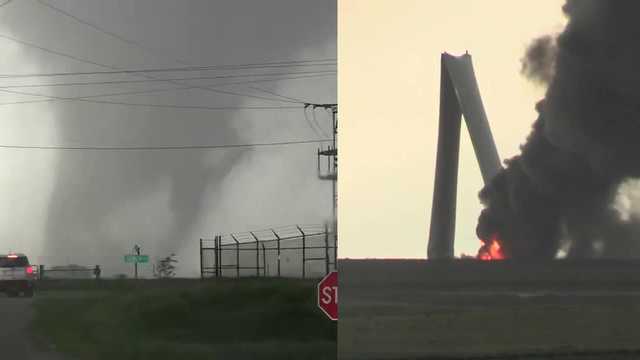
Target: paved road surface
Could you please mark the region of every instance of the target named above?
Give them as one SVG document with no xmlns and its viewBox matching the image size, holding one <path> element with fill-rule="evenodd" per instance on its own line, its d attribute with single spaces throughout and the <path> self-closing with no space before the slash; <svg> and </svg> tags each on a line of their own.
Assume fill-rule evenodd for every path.
<svg viewBox="0 0 640 360">
<path fill-rule="evenodd" d="M 23 298 L 9 298 L 0 293 L 0 351 L 2 352 L 1 359 L 40 360 L 63 360 L 64 358 L 42 345 L 36 346 L 34 341 L 28 329 L 29 323 L 33 316 L 33 311 L 31 305 L 33 299 Z"/>
</svg>

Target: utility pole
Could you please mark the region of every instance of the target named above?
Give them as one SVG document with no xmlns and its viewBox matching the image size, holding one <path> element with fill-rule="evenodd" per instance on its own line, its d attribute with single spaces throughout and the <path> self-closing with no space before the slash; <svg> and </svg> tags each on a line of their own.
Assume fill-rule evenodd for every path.
<svg viewBox="0 0 640 360">
<path fill-rule="evenodd" d="M 138 264 L 137 259 L 135 263 L 134 261 L 134 275 L 135 279 L 138 279 Z M 138 256 L 141 254 L 141 247 L 136 244 L 133 249 L 135 254 Z"/>
<path fill-rule="evenodd" d="M 321 104 L 305 103 L 305 108 L 310 107 L 314 109 L 319 108 L 325 109 L 331 111 L 332 117 L 332 142 L 327 149 L 321 148 L 317 150 L 318 174 L 319 179 L 332 181 L 332 226 L 334 233 L 335 242 L 334 247 L 334 269 L 337 269 L 337 245 L 338 241 L 337 230 L 337 149 L 337 135 L 338 121 L 337 117 L 338 111 L 338 104 Z M 326 157 L 327 159 L 327 171 L 323 172 L 321 169 L 321 156 Z"/>
</svg>

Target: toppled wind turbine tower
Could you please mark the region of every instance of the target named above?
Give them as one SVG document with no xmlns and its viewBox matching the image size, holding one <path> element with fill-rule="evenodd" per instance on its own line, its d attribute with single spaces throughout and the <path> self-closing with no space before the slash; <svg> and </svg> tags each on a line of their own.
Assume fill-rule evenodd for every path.
<svg viewBox="0 0 640 360">
<path fill-rule="evenodd" d="M 458 57 L 443 52 L 441 56 L 440 107 L 436 168 L 430 230 L 427 254 L 428 259 L 450 259 L 454 257 L 454 246 L 458 165 L 461 123 L 461 117 L 464 117 L 485 185 L 501 170 L 501 164 L 482 102 L 472 64 L 471 57 L 468 53 Z"/>
</svg>

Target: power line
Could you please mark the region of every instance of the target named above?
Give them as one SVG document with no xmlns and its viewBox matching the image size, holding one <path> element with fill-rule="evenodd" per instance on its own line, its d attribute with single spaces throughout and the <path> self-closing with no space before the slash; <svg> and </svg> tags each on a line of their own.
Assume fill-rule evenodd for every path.
<svg viewBox="0 0 640 360">
<path fill-rule="evenodd" d="M 102 64 L 86 59 L 81 58 L 73 55 L 46 48 L 36 44 L 15 38 L 4 34 L 0 34 L 0 38 L 12 41 L 26 46 L 35 48 L 45 52 L 77 61 L 105 68 L 111 68 L 115 70 L 117 68 L 113 68 L 107 65 Z"/>
<path fill-rule="evenodd" d="M 17 94 L 45 97 L 50 99 L 61 100 L 70 100 L 93 103 L 140 107 L 171 108 L 209 110 L 235 110 L 258 109 L 264 110 L 269 109 L 292 109 L 298 107 L 288 106 L 280 106 L 274 107 L 260 106 L 228 107 L 190 106 L 185 105 L 149 104 L 130 103 L 100 100 L 92 100 L 88 98 L 68 98 L 31 93 L 13 91 L 4 89 L 0 91 Z M 0 38 L 6 39 L 50 53 L 77 61 L 86 63 L 105 68 L 109 68 L 113 71 L 120 71 L 124 73 L 132 72 L 109 65 L 103 64 L 58 51 L 46 48 L 42 46 L 5 35 L 0 34 Z M 159 81 L 164 81 L 178 85 L 185 85 L 190 88 L 195 88 L 231 95 L 251 97 L 272 101 L 284 101 L 269 98 L 253 96 L 245 94 L 230 92 L 213 89 L 209 87 L 195 86 L 176 82 L 173 80 L 160 79 Z M 156 80 L 157 79 L 143 73 L 140 75 L 148 79 Z M 285 66 L 290 66 L 293 64 L 289 63 Z M 291 103 L 299 103 L 292 101 L 287 101 Z M 305 103 L 305 110 L 307 105 Z"/>
<path fill-rule="evenodd" d="M 235 92 L 222 90 L 204 86 L 197 86 L 191 85 L 192 88 L 201 89 L 217 93 L 229 95 L 246 97 L 253 98 L 270 101 L 279 102 L 293 103 L 302 104 L 302 103 L 294 101 L 282 100 L 261 96 L 254 95 Z M 187 85 L 187 84 L 171 81 L 170 82 L 177 85 Z"/>
<path fill-rule="evenodd" d="M 50 87 L 69 86 L 107 85 L 155 82 L 178 81 L 203 80 L 228 79 L 235 78 L 257 77 L 272 76 L 318 74 L 336 74 L 336 71 L 318 71 L 316 72 L 292 72 L 282 73 L 260 74 L 241 74 L 227 75 L 211 76 L 209 77 L 205 76 L 181 78 L 155 78 L 151 79 L 129 80 L 97 81 L 79 82 L 51 83 L 30 84 L 22 85 L 14 85 L 0 86 L 0 87 L 5 89 L 14 88 Z"/>
<path fill-rule="evenodd" d="M 153 50 L 136 41 L 128 39 L 113 32 L 109 31 L 76 16 L 68 12 L 50 4 L 49 2 L 42 0 L 35 0 L 40 4 L 58 13 L 68 17 L 95 30 L 116 39 L 139 48 L 156 56 L 156 51 Z M 209 87 L 201 87 L 201 89 L 212 91 L 223 94 L 240 96 L 251 97 L 264 100 L 294 103 L 304 103 L 303 101 L 276 94 L 275 95 L 284 100 L 280 100 L 247 94 L 226 91 L 216 90 Z M 185 65 L 191 65 L 186 62 L 171 56 L 172 61 Z M 164 53 L 162 57 L 168 57 Z"/>
<path fill-rule="evenodd" d="M 300 106 L 229 106 L 217 107 L 193 105 L 163 104 L 148 104 L 134 103 L 100 100 L 93 100 L 85 98 L 70 98 L 48 95 L 9 90 L 4 89 L 0 89 L 0 91 L 10 93 L 22 95 L 38 96 L 60 100 L 70 100 L 90 103 L 105 104 L 139 107 L 166 108 L 183 109 L 210 110 L 272 110 L 295 109 L 300 109 Z"/>
<path fill-rule="evenodd" d="M 189 86 L 185 87 L 175 87 L 159 89 L 146 90 L 130 91 L 100 94 L 83 96 L 61 99 L 57 99 L 53 98 L 44 100 L 30 100 L 10 102 L 0 103 L 0 106 L 5 105 L 27 104 L 34 103 L 40 103 L 62 101 L 70 101 L 80 99 L 87 99 L 105 97 L 131 95 L 137 95 L 164 92 L 186 90 L 192 89 L 192 87 Z M 292 80 L 325 76 L 330 74 L 319 74 L 317 75 L 313 75 L 294 77 L 270 79 L 253 80 L 249 81 L 233 82 L 214 84 L 209 86 L 222 86 L 242 84 L 262 82 L 268 82 L 286 80 Z M 32 96 L 47 96 L 42 94 L 36 94 L 32 93 Z M 28 93 L 23 93 L 21 94 L 25 95 Z M 0 88 L 0 90 L 4 88 Z"/>
<path fill-rule="evenodd" d="M 122 70 L 110 65 L 102 64 L 86 59 L 84 59 L 68 54 L 45 48 L 41 46 L 31 43 L 15 38 L 0 34 L 0 38 L 8 39 L 24 45 L 33 47 L 54 54 L 98 66 L 115 70 Z M 269 101 L 294 103 L 296 102 L 281 100 L 259 96 L 234 92 L 219 90 L 207 87 L 191 85 L 194 88 L 222 94 L 254 98 Z M 170 80 L 162 80 L 177 85 L 188 86 L 188 84 L 181 83 Z M 150 79 L 155 79 L 152 77 L 143 73 L 139 75 Z"/>
<path fill-rule="evenodd" d="M 47 2 L 43 0 L 35 0 L 40 4 L 52 10 L 70 18 L 80 23 L 90 27 L 98 31 L 111 37 L 126 43 L 137 47 L 153 55 L 157 55 L 157 50 L 152 49 L 144 45 L 137 41 L 128 39 L 124 37 L 113 32 L 107 30 L 85 20 L 78 17 Z M 171 60 L 177 63 L 185 65 L 191 65 L 186 62 L 182 60 L 167 56 L 166 54 L 160 54 L 166 58 L 171 58 Z M 309 66 L 307 65 L 297 65 L 300 66 Z M 288 64 L 290 65 L 285 66 L 292 66 L 292 64 Z M 240 95 L 238 94 L 231 94 L 234 95 Z"/>
<path fill-rule="evenodd" d="M 148 72 L 169 71 L 187 71 L 220 70 L 255 68 L 334 65 L 334 63 L 328 63 L 302 64 L 308 61 L 281 63 L 261 64 L 233 66 L 201 67 L 194 67 L 175 69 L 120 70 L 116 67 L 98 63 L 72 55 L 53 50 L 15 38 L 0 34 L 0 37 L 42 50 L 56 55 L 102 67 L 110 68 L 115 71 L 107 72 L 93 72 L 92 75 L 109 73 L 113 74 L 118 72 L 125 74 L 141 73 L 150 80 L 164 81 L 176 84 L 173 79 L 155 79 L 147 75 Z M 197 149 L 211 149 L 253 147 L 276 146 L 327 142 L 331 139 L 323 140 L 308 140 L 268 143 L 186 146 L 134 147 L 104 147 L 86 146 L 80 147 L 0 145 L 0 148 L 24 149 L 59 150 L 172 150 Z M 154 104 L 141 104 L 94 100 L 89 100 L 90 96 L 69 98 L 45 96 L 53 100 L 71 100 L 133 106 L 160 107 L 219 110 L 226 109 L 262 109 L 273 108 L 282 109 L 287 107 L 212 107 Z M 96 30 L 126 43 L 138 47 L 147 52 L 155 54 L 155 50 L 150 49 L 138 42 L 127 39 L 117 34 L 101 28 L 96 25 L 79 18 L 42 0 L 35 0 L 40 4 L 71 18 Z M 224 94 L 257 98 L 265 100 L 304 104 L 303 101 L 273 93 L 274 95 L 287 100 L 279 100 L 258 96 L 219 90 L 208 87 L 187 86 L 179 89 L 198 88 Z M 27 95 L 44 96 L 46 95 L 25 93 L 2 90 L 2 91 Z M 59 73 L 57 74 L 40 74 L 35 76 L 54 76 L 71 75 Z M 30 75 L 4 75 L 1 77 L 25 77 Z M 175 62 L 187 65 L 184 61 L 177 59 Z M 13 0 L 8 0 L 0 6 L 1 7 L 7 4 Z M 160 91 L 177 90 L 175 89 L 163 89 Z M 61 84 L 51 85 L 43 86 L 61 86 Z M 126 93 L 110 94 L 113 95 L 122 95 Z M 21 87 L 35 87 L 31 85 Z M 86 71 L 83 75 L 89 75 Z M 127 92 L 130 94 L 139 92 Z"/>
<path fill-rule="evenodd" d="M 76 82 L 54 83 L 31 84 L 21 85 L 10 85 L 0 86 L 3 89 L 13 89 L 39 87 L 75 86 L 100 85 L 133 84 L 153 82 L 180 81 L 203 80 L 230 79 L 251 77 L 297 75 L 335 74 L 335 71 L 308 71 L 306 72 L 279 73 L 265 74 L 246 74 L 230 75 L 208 76 L 200 76 L 184 78 L 145 79 L 143 80 L 122 80 L 100 81 L 84 81 Z"/>
<path fill-rule="evenodd" d="M 157 55 L 157 50 L 152 49 L 147 47 L 136 41 L 127 39 L 117 34 L 99 27 L 96 25 L 80 18 L 70 13 L 52 5 L 42 0 L 35 0 L 40 4 L 54 11 L 64 15 L 80 23 L 88 26 L 102 33 L 121 41 L 139 48 L 153 55 Z M 183 64 L 187 64 L 187 63 L 179 59 L 174 61 Z M 168 57 L 167 56 L 163 54 L 164 57 Z"/>
<path fill-rule="evenodd" d="M 200 89 L 216 93 L 224 94 L 229 95 L 240 96 L 259 99 L 264 100 L 278 102 L 296 103 L 298 102 L 291 101 L 281 100 L 259 96 L 241 93 L 221 90 L 205 86 L 201 86 L 191 85 L 174 81 L 167 81 L 173 84 L 186 86 L 190 86 L 196 89 Z M 142 74 L 143 77 L 154 78 L 150 76 Z"/>
<path fill-rule="evenodd" d="M 174 150 L 219 149 L 236 148 L 259 147 L 265 147 L 278 146 L 293 145 L 317 143 L 328 142 L 332 140 L 328 139 L 318 139 L 316 140 L 306 140 L 288 141 L 261 143 L 239 144 L 211 145 L 196 145 L 174 146 L 155 146 L 133 147 L 109 146 L 104 147 L 100 146 L 35 146 L 13 145 L 0 145 L 0 148 L 13 149 L 25 149 L 48 150 L 75 150 L 106 151 L 129 151 L 152 150 Z"/>
<path fill-rule="evenodd" d="M 108 71 L 63 72 L 47 73 L 13 74 L 0 74 L 0 78 L 14 78 L 37 77 L 77 76 L 86 75 L 103 75 L 126 74 L 165 72 L 183 72 L 200 71 L 223 70 L 267 69 L 274 68 L 303 67 L 326 66 L 335 66 L 337 63 L 333 60 L 314 60 L 288 61 L 265 63 L 244 64 L 236 65 L 221 65 L 199 66 L 178 67 L 164 68 L 134 69 L 128 69 Z M 10 40 L 18 40 L 11 37 Z M 85 61 L 73 58 L 74 60 Z M 309 63 L 311 62 L 321 62 L 319 63 Z M 31 46 L 30 42 L 28 45 L 27 46 Z"/>
<path fill-rule="evenodd" d="M 254 89 L 270 94 L 274 95 L 278 97 L 304 104 L 306 102 L 305 101 L 298 99 L 282 95 L 277 93 L 273 91 L 268 90 L 258 87 L 253 86 L 252 89 Z"/>
<path fill-rule="evenodd" d="M 240 93 L 229 91 L 221 90 L 213 88 L 206 88 L 207 90 L 218 93 L 231 95 L 248 97 L 277 102 L 285 102 L 290 103 L 303 104 L 300 102 L 285 100 L 280 100 L 272 98 L 261 96 Z M 0 90 L 10 92 L 6 89 L 16 88 L 35 87 L 44 87 L 48 86 L 43 84 L 42 86 L 23 85 L 7 86 L 0 87 Z M 174 84 L 185 86 L 183 87 L 191 89 L 195 88 L 199 89 L 202 86 L 198 86 L 176 83 Z M 14 93 L 25 95 L 44 96 L 49 97 L 53 97 L 51 96 L 33 93 L 28 93 L 16 92 Z M 160 81 L 164 81 L 173 83 L 175 83 L 167 80 L 163 79 Z M 73 98 L 59 98 L 68 100 Z"/>
<path fill-rule="evenodd" d="M 317 121 L 315 109 L 312 109 L 312 117 L 314 124 L 316 124 L 317 125 L 319 129 L 321 129 L 323 134 L 325 134 L 325 136 L 328 136 L 324 131 Z"/>
<path fill-rule="evenodd" d="M 313 124 L 309 119 L 307 114 L 307 110 L 306 106 L 303 110 L 305 120 L 314 133 L 318 136 L 323 136 Z"/>
</svg>

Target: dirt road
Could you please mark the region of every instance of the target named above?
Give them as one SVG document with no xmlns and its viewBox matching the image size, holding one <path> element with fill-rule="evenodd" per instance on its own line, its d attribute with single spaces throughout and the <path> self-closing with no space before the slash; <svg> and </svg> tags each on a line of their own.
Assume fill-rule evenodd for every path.
<svg viewBox="0 0 640 360">
<path fill-rule="evenodd" d="M 47 349 L 48 346 L 36 342 L 31 335 L 28 327 L 33 315 L 32 303 L 33 299 L 23 298 L 9 298 L 0 293 L 0 348 L 2 352 L 1 358 L 6 359 L 37 360 L 63 360 L 64 358 L 50 349 Z"/>
</svg>

